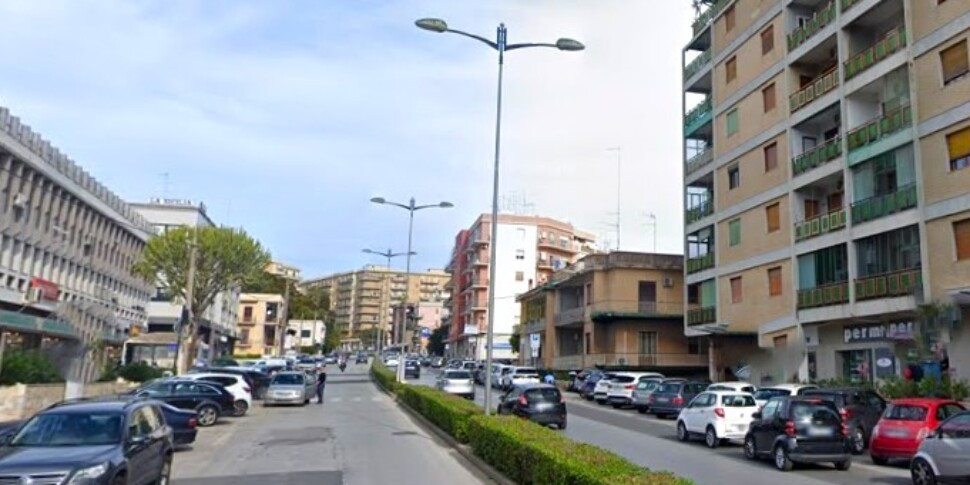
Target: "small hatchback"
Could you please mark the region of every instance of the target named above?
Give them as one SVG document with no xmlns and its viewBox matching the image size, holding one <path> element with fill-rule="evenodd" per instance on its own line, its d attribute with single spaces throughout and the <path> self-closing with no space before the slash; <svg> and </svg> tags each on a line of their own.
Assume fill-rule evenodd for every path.
<svg viewBox="0 0 970 485">
<path fill-rule="evenodd" d="M 637 384 L 632 395 L 632 403 L 634 407 L 639 413 L 644 414 L 648 412 L 650 405 L 650 397 L 664 382 L 686 382 L 686 379 L 680 378 L 667 378 L 663 379 L 657 378 L 646 378 L 640 380 Z"/>
<path fill-rule="evenodd" d="M 754 415 L 759 410 L 752 394 L 733 391 L 706 391 L 696 396 L 680 414 L 678 418 L 677 429 L 677 436 L 680 441 L 687 441 L 694 436 L 704 436 L 705 444 L 711 448 L 715 448 L 725 440 L 735 439 L 741 441 L 747 434 Z"/>
<path fill-rule="evenodd" d="M 526 384 L 516 386 L 501 397 L 497 410 L 498 414 L 507 414 L 521 417 L 543 425 L 555 425 L 561 430 L 567 427 L 567 416 L 565 399 L 555 386 L 547 384 Z"/>
<path fill-rule="evenodd" d="M 308 404 L 315 393 L 316 385 L 312 377 L 302 372 L 296 372 L 288 371 L 279 373 L 273 377 L 264 400 L 264 406 L 283 404 L 291 404 L 304 405 Z"/>
<path fill-rule="evenodd" d="M 887 407 L 878 423 L 873 429 L 870 444 L 870 455 L 873 462 L 882 466 L 892 459 L 910 460 L 916 454 L 922 441 L 950 416 L 965 411 L 959 402 L 945 399 L 911 398 L 892 401 Z"/>
<path fill-rule="evenodd" d="M 702 392 L 708 387 L 709 383 L 697 381 L 672 381 L 664 383 L 656 390 L 651 394 L 649 404 L 650 412 L 659 418 L 663 418 L 674 415 L 678 415 L 684 407 L 693 400 L 695 396 Z"/>
<path fill-rule="evenodd" d="M 652 379 L 662 379 L 664 375 L 657 373 L 622 372 L 616 374 L 611 381 L 607 394 L 607 402 L 614 407 L 618 409 L 632 404 L 633 394 L 637 385 L 641 380 Z"/>
<path fill-rule="evenodd" d="M 916 485 L 934 485 L 938 483 L 965 483 L 970 482 L 970 451 L 970 411 L 951 416 L 944 422 L 922 442 L 916 455 L 911 463 L 911 474 L 912 482 Z"/>
<path fill-rule="evenodd" d="M 453 394 L 469 399 L 474 399 L 475 393 L 475 386 L 471 372 L 467 370 L 455 370 L 449 369 L 442 372 L 436 382 L 436 388 L 446 393 Z"/>
<path fill-rule="evenodd" d="M 754 417 L 744 441 L 744 455 L 750 459 L 772 457 L 775 467 L 782 471 L 790 471 L 796 463 L 834 463 L 838 470 L 848 470 L 851 465 L 850 441 L 847 428 L 837 407 L 832 401 L 814 398 L 784 396 L 770 399 Z"/>
</svg>

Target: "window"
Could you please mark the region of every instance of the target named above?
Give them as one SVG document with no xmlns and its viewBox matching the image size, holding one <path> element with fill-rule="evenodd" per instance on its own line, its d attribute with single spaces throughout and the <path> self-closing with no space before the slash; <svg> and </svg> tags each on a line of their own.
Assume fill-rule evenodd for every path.
<svg viewBox="0 0 970 485">
<path fill-rule="evenodd" d="M 517 249 L 516 252 L 516 256 L 515 256 L 517 260 L 524 260 L 525 258 L 525 250 L 523 249 Z"/>
<path fill-rule="evenodd" d="M 740 219 L 736 219 L 729 221 L 729 246 L 736 246 L 740 244 L 741 238 L 741 232 Z"/>
<path fill-rule="evenodd" d="M 736 304 L 743 302 L 742 283 L 742 277 L 738 276 L 730 279 L 730 286 L 732 303 Z"/>
<path fill-rule="evenodd" d="M 940 55 L 943 74 L 943 80 L 944 86 L 970 72 L 970 60 L 968 60 L 968 48 L 966 39 L 958 43 L 947 48 L 941 51 Z"/>
<path fill-rule="evenodd" d="M 301 338 L 311 338 L 312 336 L 312 334 L 311 330 L 307 329 L 303 329 L 302 331 L 301 329 Z"/>
<path fill-rule="evenodd" d="M 761 34 L 762 54 L 765 55 L 772 51 L 774 46 L 774 41 L 773 26 L 769 26 L 768 28 L 764 30 Z"/>
<path fill-rule="evenodd" d="M 763 109 L 765 113 L 774 110 L 776 106 L 776 93 L 775 84 L 773 83 L 766 87 L 762 90 L 763 100 Z"/>
<path fill-rule="evenodd" d="M 737 133 L 739 129 L 739 114 L 737 108 L 736 108 L 727 113 L 726 118 L 726 132 L 728 137 L 729 137 Z"/>
<path fill-rule="evenodd" d="M 736 57 L 732 57 L 726 61 L 725 68 L 726 79 L 725 83 L 730 83 L 736 78 L 737 74 L 737 61 Z"/>
<path fill-rule="evenodd" d="M 252 321 L 253 311 L 253 307 L 251 306 L 245 306 L 244 308 L 243 315 L 243 321 L 248 322 Z"/>
<path fill-rule="evenodd" d="M 970 165 L 970 127 L 967 127 L 946 136 L 950 163 L 950 171 L 966 168 Z"/>
<path fill-rule="evenodd" d="M 736 20 L 735 15 L 735 8 L 733 4 L 726 10 L 724 15 L 725 23 L 725 29 L 727 33 L 734 29 Z"/>
<path fill-rule="evenodd" d="M 515 274 L 515 280 L 518 281 L 524 281 L 524 272 L 522 271 L 517 271 Z"/>
<path fill-rule="evenodd" d="M 764 157 L 764 162 L 765 172 L 770 172 L 778 167 L 778 150 L 777 143 L 774 142 L 764 147 L 763 151 Z"/>
<path fill-rule="evenodd" d="M 766 224 L 768 233 L 774 232 L 780 230 L 780 207 L 779 203 L 774 203 L 765 207 L 766 216 Z"/>
<path fill-rule="evenodd" d="M 955 240 L 957 260 L 961 260 L 970 259 L 970 219 L 965 219 L 953 223 L 953 228 Z"/>
<path fill-rule="evenodd" d="M 767 270 L 768 281 L 769 285 L 769 296 L 777 296 L 782 294 L 782 271 L 781 267 L 774 267 Z"/>
<path fill-rule="evenodd" d="M 245 344 L 249 344 L 250 332 L 249 328 L 245 328 L 240 330 L 240 337 L 239 339 L 240 343 Z"/>
<path fill-rule="evenodd" d="M 728 169 L 728 177 L 729 189 L 732 190 L 740 186 L 740 171 L 738 165 L 734 165 Z"/>
<path fill-rule="evenodd" d="M 763 421 L 773 421 L 777 415 L 780 407 L 781 401 L 777 399 L 770 399 L 764 406 L 761 412 Z"/>
<path fill-rule="evenodd" d="M 638 335 L 638 341 L 639 353 L 643 355 L 653 355 L 657 353 L 657 332 L 651 331 L 641 331 Z"/>
</svg>

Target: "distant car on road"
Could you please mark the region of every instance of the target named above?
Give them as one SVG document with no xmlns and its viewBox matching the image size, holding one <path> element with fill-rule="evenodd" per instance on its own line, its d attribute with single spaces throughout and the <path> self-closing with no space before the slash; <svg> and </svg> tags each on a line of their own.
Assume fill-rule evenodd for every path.
<svg viewBox="0 0 970 485">
<path fill-rule="evenodd" d="M 436 356 L 431 359 L 431 364 L 429 365 L 433 368 L 441 368 L 444 364 L 444 358 L 440 356 Z"/>
<path fill-rule="evenodd" d="M 720 445 L 722 441 L 731 439 L 743 440 L 748 432 L 754 415 L 759 409 L 752 394 L 738 391 L 716 391 L 706 391 L 698 395 L 680 412 L 677 422 L 677 436 L 679 440 L 685 442 L 694 436 L 703 436 L 706 445 L 710 448 L 715 448 Z"/>
<path fill-rule="evenodd" d="M 533 367 L 512 367 L 510 371 L 503 376 L 503 389 L 510 390 L 513 386 L 522 385 L 533 383 L 540 383 L 540 377 L 537 369 Z"/>
<path fill-rule="evenodd" d="M 633 404 L 633 394 L 637 385 L 641 380 L 652 379 L 663 379 L 664 375 L 654 372 L 618 372 L 611 380 L 607 393 L 607 402 L 615 408 L 621 408 Z"/>
<path fill-rule="evenodd" d="M 648 413 L 650 406 L 650 396 L 663 384 L 667 382 L 686 382 L 685 378 L 641 378 L 633 391 L 631 399 L 633 407 L 641 414 Z"/>
<path fill-rule="evenodd" d="M 187 374 L 178 377 L 178 379 L 184 379 L 201 381 L 215 383 L 224 387 L 233 394 L 234 399 L 234 416 L 244 416 L 252 405 L 252 391 L 244 377 L 239 375 L 200 372 Z"/>
<path fill-rule="evenodd" d="M 467 399 L 473 400 L 475 395 L 475 386 L 472 375 L 468 370 L 461 370 L 447 369 L 442 372 L 438 378 L 435 385 L 436 388 L 446 393 L 458 395 Z"/>
<path fill-rule="evenodd" d="M 220 374 L 233 374 L 243 376 L 251 389 L 253 399 L 262 399 L 272 377 L 254 368 L 239 366 L 241 367 L 217 367 L 205 369 L 203 372 L 210 372 Z"/>
<path fill-rule="evenodd" d="M 357 364 L 367 364 L 368 362 L 368 357 L 366 354 L 362 353 L 358 353 L 356 357 L 355 362 Z"/>
<path fill-rule="evenodd" d="M 417 379 L 421 378 L 420 377 L 421 371 L 420 362 L 417 360 L 406 360 L 405 363 L 404 372 L 405 378 L 410 377 Z"/>
<path fill-rule="evenodd" d="M 677 415 L 693 400 L 696 395 L 702 392 L 708 387 L 709 383 L 697 381 L 674 381 L 664 383 L 656 390 L 651 394 L 649 404 L 650 412 L 659 418 L 664 418 L 668 416 Z"/>
<path fill-rule="evenodd" d="M 560 429 L 566 429 L 567 423 L 567 416 L 565 400 L 558 388 L 549 384 L 534 384 L 533 383 L 515 386 L 500 398 L 497 410 L 497 414 L 508 414 L 525 418 L 542 425 L 555 425 Z"/>
<path fill-rule="evenodd" d="M 313 378 L 305 373 L 293 371 L 282 372 L 273 377 L 264 400 L 264 406 L 268 406 L 282 404 L 293 404 L 304 405 L 309 404 L 311 397 L 315 395 L 316 384 Z"/>
</svg>

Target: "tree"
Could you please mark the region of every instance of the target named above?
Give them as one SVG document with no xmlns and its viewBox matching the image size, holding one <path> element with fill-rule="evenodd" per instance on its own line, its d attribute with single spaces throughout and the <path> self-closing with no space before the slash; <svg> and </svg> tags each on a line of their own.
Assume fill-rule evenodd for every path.
<svg viewBox="0 0 970 485">
<path fill-rule="evenodd" d="M 434 329 L 429 337 L 427 349 L 429 354 L 434 355 L 443 356 L 445 352 L 445 340 L 447 337 L 447 331 L 445 327 L 439 327 Z"/>
<path fill-rule="evenodd" d="M 190 360 L 184 356 L 196 356 L 199 342 L 197 318 L 209 308 L 219 293 L 260 277 L 270 260 L 270 255 L 257 241 L 240 229 L 210 227 L 198 228 L 181 227 L 170 230 L 149 240 L 139 260 L 134 267 L 134 273 L 144 278 L 165 291 L 176 301 L 188 306 L 190 317 L 186 327 L 181 329 L 182 360 L 176 364 L 179 371 L 185 371 Z M 186 302 L 187 281 L 193 243 L 196 249 L 196 264 L 192 301 Z"/>
<path fill-rule="evenodd" d="M 323 353 L 328 354 L 338 349 L 341 342 L 341 337 L 340 333 L 337 329 L 335 323 L 331 320 L 326 321 L 326 336 L 323 345 Z"/>
<path fill-rule="evenodd" d="M 513 353 L 518 353 L 520 346 L 520 333 L 514 332 L 509 338 L 509 344 L 511 345 L 511 349 Z"/>
</svg>

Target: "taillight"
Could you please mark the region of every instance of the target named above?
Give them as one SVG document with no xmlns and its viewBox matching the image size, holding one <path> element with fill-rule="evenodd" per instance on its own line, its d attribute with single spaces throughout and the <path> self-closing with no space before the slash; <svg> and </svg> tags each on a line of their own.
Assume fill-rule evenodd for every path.
<svg viewBox="0 0 970 485">
<path fill-rule="evenodd" d="M 790 420 L 785 422 L 785 434 L 791 437 L 795 437 L 796 436 L 795 427 L 795 422 Z"/>
<path fill-rule="evenodd" d="M 245 393 L 250 393 L 252 392 L 250 387 L 244 387 L 243 389 Z"/>
<path fill-rule="evenodd" d="M 847 423 L 844 420 L 841 424 L 841 434 L 843 438 L 848 438 L 849 434 L 849 431 Z"/>
<path fill-rule="evenodd" d="M 525 395 L 524 394 L 519 397 L 518 402 L 523 406 L 528 406 L 528 402 Z"/>
<path fill-rule="evenodd" d="M 636 387 L 632 384 L 624 385 L 625 389 L 630 390 L 634 389 Z"/>
<path fill-rule="evenodd" d="M 683 398 L 680 396 L 678 396 L 673 399 L 673 404 L 678 405 L 682 405 L 684 402 Z"/>
<path fill-rule="evenodd" d="M 715 408 L 714 410 L 714 414 L 719 418 L 724 418 L 725 416 L 725 412 L 723 408 Z"/>
<path fill-rule="evenodd" d="M 188 420 L 188 424 L 189 428 L 196 428 L 197 426 L 197 419 L 193 417 Z"/>
<path fill-rule="evenodd" d="M 879 436 L 881 433 L 881 428 L 879 424 L 878 424 L 873 428 L 872 435 L 873 436 Z"/>
<path fill-rule="evenodd" d="M 925 427 L 922 427 L 917 434 L 917 438 L 916 436 L 917 441 L 921 441 L 925 439 L 929 434 L 931 432 L 929 428 Z"/>
<path fill-rule="evenodd" d="M 841 408 L 840 410 L 840 414 L 841 414 L 843 420 L 847 420 L 851 418 L 852 414 L 851 411 L 845 408 Z"/>
</svg>

